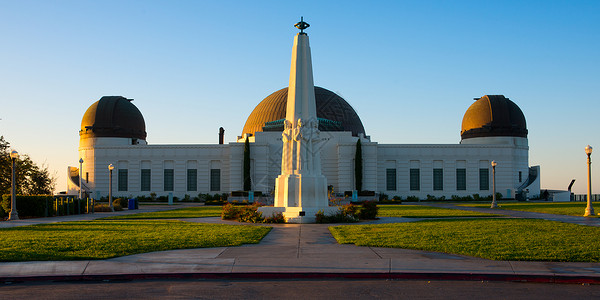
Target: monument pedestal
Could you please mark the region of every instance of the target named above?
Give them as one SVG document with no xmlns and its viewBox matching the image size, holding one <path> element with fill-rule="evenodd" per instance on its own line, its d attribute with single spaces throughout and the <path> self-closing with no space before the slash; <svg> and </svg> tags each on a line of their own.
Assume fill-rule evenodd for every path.
<svg viewBox="0 0 600 300">
<path fill-rule="evenodd" d="M 282 213 L 288 223 L 314 223 L 316 219 L 315 215 L 320 209 L 324 214 L 329 215 L 336 213 L 338 208 L 329 206 L 327 195 L 327 185 L 325 176 L 321 175 L 303 174 L 287 174 L 285 175 L 279 175 L 276 181 L 276 190 L 274 207 L 260 207 L 259 211 L 263 213 L 263 217 L 268 217 L 277 213 Z"/>
</svg>

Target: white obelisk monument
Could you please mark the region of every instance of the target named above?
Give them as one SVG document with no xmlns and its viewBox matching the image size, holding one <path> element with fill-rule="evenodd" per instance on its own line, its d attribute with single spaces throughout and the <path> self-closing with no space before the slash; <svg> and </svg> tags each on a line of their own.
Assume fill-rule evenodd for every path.
<svg viewBox="0 0 600 300">
<path fill-rule="evenodd" d="M 314 223 L 316 213 L 321 209 L 326 215 L 337 211 L 337 207 L 329 207 L 327 192 L 327 182 L 325 176 L 321 174 L 320 148 L 318 144 L 322 142 L 318 128 L 311 57 L 308 35 L 303 31 L 310 26 L 302 20 L 294 25 L 302 31 L 295 36 L 293 46 L 287 103 L 286 118 L 282 138 L 283 145 L 282 156 L 281 173 L 276 180 L 274 207 L 261 207 L 260 210 L 265 217 L 275 212 L 282 212 L 287 222 L 292 223 Z"/>
</svg>

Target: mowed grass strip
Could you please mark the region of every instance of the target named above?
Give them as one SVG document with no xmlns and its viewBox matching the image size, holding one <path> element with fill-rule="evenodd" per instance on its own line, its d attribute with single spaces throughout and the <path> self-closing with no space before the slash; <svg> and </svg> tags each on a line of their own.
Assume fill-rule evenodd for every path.
<svg viewBox="0 0 600 300">
<path fill-rule="evenodd" d="M 493 214 L 465 211 L 456 209 L 440 208 L 418 205 L 378 205 L 379 207 L 378 217 L 396 217 L 419 218 L 433 218 L 456 217 L 486 217 L 499 216 Z"/>
<path fill-rule="evenodd" d="M 236 246 L 244 244 L 258 243 L 271 229 L 271 227 L 257 226 L 192 223 L 174 220 L 116 221 L 95 221 L 67 222 L 0 229 L 0 235 L 2 239 L 0 246 L 0 261 L 28 261 L 104 259 L 147 252 L 194 248 Z"/>
<path fill-rule="evenodd" d="M 446 220 L 432 220 L 407 223 L 400 223 L 372 225 L 337 226 L 329 228 L 333 235 L 340 244 L 355 244 L 359 246 L 404 248 L 457 254 L 496 260 L 529 261 L 596 262 L 600 262 L 600 228 L 536 219 L 477 219 L 465 220 L 450 219 Z"/>
<path fill-rule="evenodd" d="M 585 202 L 553 202 L 549 203 L 499 203 L 499 209 L 522 211 L 537 212 L 542 213 L 577 216 L 583 216 L 587 203 Z M 489 208 L 490 204 L 461 204 L 459 206 L 485 208 Z M 592 202 L 593 206 L 598 207 L 600 202 Z"/>
<path fill-rule="evenodd" d="M 204 206 L 202 207 L 194 207 L 182 208 L 171 210 L 155 212 L 149 212 L 134 214 L 102 218 L 104 220 L 134 219 L 168 219 L 191 218 L 216 217 L 221 217 L 222 207 L 220 206 Z"/>
</svg>

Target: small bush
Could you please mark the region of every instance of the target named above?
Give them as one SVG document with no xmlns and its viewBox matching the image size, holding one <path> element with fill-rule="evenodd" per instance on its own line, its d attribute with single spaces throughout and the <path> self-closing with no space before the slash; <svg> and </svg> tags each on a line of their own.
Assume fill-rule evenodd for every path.
<svg viewBox="0 0 600 300">
<path fill-rule="evenodd" d="M 237 220 L 239 217 L 241 213 L 241 207 L 236 206 L 230 203 L 224 205 L 223 208 L 221 215 L 221 219 L 226 220 Z"/>
<path fill-rule="evenodd" d="M 370 220 L 377 219 L 377 215 L 379 208 L 376 202 L 372 201 L 366 201 L 362 203 L 359 215 L 359 218 L 365 220 Z"/>
<path fill-rule="evenodd" d="M 263 223 L 285 223 L 285 219 L 282 213 L 281 212 L 273 214 L 271 217 L 264 218 Z"/>
<path fill-rule="evenodd" d="M 240 213 L 238 220 L 240 222 L 256 223 L 260 223 L 264 221 L 264 218 L 262 217 L 262 213 L 258 211 L 258 205 L 253 205 L 249 206 L 246 206 L 241 208 Z"/>
<path fill-rule="evenodd" d="M 388 195 L 384 193 L 380 193 L 379 196 L 379 201 L 388 200 L 389 198 L 389 196 Z"/>
<path fill-rule="evenodd" d="M 251 205 L 239 206 L 229 203 L 225 205 L 224 204 L 221 216 L 222 220 L 236 220 L 240 222 L 255 223 L 269 222 L 270 223 L 283 223 L 284 219 L 282 214 L 275 215 L 271 217 L 266 219 L 262 217 L 262 213 L 257 210 L 260 205 L 256 204 Z"/>
<path fill-rule="evenodd" d="M 219 206 L 227 204 L 227 201 L 225 200 L 206 200 L 205 203 L 205 205 L 212 205 Z"/>
<path fill-rule="evenodd" d="M 407 196 L 406 201 L 409 202 L 418 202 L 421 200 L 416 196 Z"/>
<path fill-rule="evenodd" d="M 111 212 L 109 205 L 105 204 L 96 204 L 94 207 L 94 211 L 97 212 Z"/>
<path fill-rule="evenodd" d="M 358 212 L 358 206 L 351 204 L 346 204 L 348 205 L 339 206 L 339 211 L 332 215 L 325 215 L 323 211 L 319 210 L 315 215 L 316 219 L 316 223 L 351 223 L 359 221 Z"/>
<path fill-rule="evenodd" d="M 113 200 L 113 206 L 119 205 L 121 208 L 124 207 L 128 207 L 128 199 L 122 198 L 118 198 Z"/>
</svg>

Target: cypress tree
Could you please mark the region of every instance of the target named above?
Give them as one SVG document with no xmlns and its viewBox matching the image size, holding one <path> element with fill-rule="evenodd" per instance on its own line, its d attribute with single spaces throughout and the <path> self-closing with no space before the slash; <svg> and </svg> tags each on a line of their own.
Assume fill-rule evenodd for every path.
<svg viewBox="0 0 600 300">
<path fill-rule="evenodd" d="M 362 159 L 362 148 L 360 138 L 359 138 L 356 144 L 355 159 L 355 177 L 356 189 L 358 192 L 362 191 L 362 164 L 363 166 Z"/>
<path fill-rule="evenodd" d="M 246 137 L 244 148 L 243 165 L 243 187 L 244 191 L 249 191 L 251 190 L 251 186 L 250 165 L 250 147 L 248 137 Z"/>
</svg>

